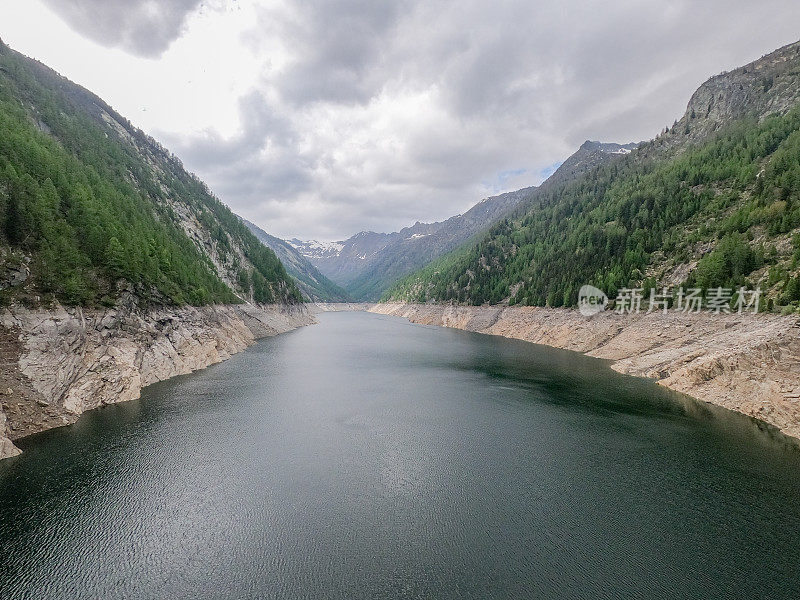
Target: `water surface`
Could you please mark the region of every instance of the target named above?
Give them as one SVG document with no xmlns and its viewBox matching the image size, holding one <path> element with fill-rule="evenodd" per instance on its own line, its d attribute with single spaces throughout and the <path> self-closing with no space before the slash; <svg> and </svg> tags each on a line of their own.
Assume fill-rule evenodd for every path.
<svg viewBox="0 0 800 600">
<path fill-rule="evenodd" d="M 321 314 L 320 324 L 264 341 L 222 364 L 146 388 L 140 400 L 87 413 L 77 424 L 23 440 L 24 455 L 0 463 L 0 598 L 201 598 L 800 598 L 800 453 L 750 419 L 685 399 L 644 380 L 617 375 L 600 360 L 511 340 L 412 324 L 399 319 L 363 313 Z"/>
</svg>

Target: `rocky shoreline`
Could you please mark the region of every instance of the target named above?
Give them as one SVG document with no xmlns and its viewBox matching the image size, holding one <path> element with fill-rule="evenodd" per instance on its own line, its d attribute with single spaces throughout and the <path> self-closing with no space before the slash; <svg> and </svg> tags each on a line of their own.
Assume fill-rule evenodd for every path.
<svg viewBox="0 0 800 600">
<path fill-rule="evenodd" d="M 623 316 L 608 312 L 586 318 L 575 310 L 526 307 L 482 307 L 438 305 L 340 303 L 299 306 L 267 306 L 239 305 L 203 307 L 163 308 L 145 312 L 119 307 L 104 310 L 7 308 L 0 311 L 0 459 L 20 454 L 13 441 L 51 428 L 74 423 L 85 410 L 138 398 L 144 386 L 220 362 L 252 345 L 258 339 L 282 333 L 315 322 L 314 313 L 359 310 L 403 317 L 413 322 L 508 337 L 582 353 L 611 361 L 611 367 L 622 373 L 655 379 L 659 384 L 701 400 L 756 418 L 800 440 L 800 322 L 797 318 L 772 315 L 727 315 L 660 313 Z"/>
<path fill-rule="evenodd" d="M 327 312 L 363 311 L 368 309 L 374 305 L 370 303 L 344 302 L 330 303 L 316 302 L 307 304 L 312 313 L 317 314 Z"/>
<path fill-rule="evenodd" d="M 381 314 L 401 316 L 415 323 L 443 326 L 507 337 L 579 352 L 612 361 L 612 368 L 622 373 L 655 379 L 659 384 L 697 399 L 748 415 L 774 426 L 786 435 L 800 439 L 800 322 L 796 317 L 744 314 L 740 315 L 686 314 L 676 312 L 628 315 L 605 312 L 589 318 L 582 316 L 577 310 L 528 307 L 473 307 L 469 306 L 394 304 L 361 305 L 363 310 Z"/>
<path fill-rule="evenodd" d="M 131 306 L 103 310 L 6 308 L 0 313 L 0 459 L 20 454 L 14 440 L 48 429 L 74 423 L 83 412 L 105 405 L 139 398 L 142 387 L 177 375 L 186 374 L 224 360 L 250 346 L 258 339 L 286 332 L 316 321 L 306 306 L 258 306 L 244 304 L 202 307 L 162 308 L 143 312 Z"/>
</svg>

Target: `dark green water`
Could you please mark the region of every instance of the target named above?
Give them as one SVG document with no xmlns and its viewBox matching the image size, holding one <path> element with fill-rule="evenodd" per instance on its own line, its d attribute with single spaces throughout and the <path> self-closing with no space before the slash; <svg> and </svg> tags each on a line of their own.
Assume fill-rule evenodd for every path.
<svg viewBox="0 0 800 600">
<path fill-rule="evenodd" d="M 77 425 L 28 438 L 23 456 L 0 463 L 0 598 L 154 598 L 772 598 L 800 598 L 800 454 L 744 417 L 682 399 L 646 381 L 619 376 L 595 359 L 509 340 L 411 324 L 402 320 L 361 313 L 322 314 L 319 324 L 265 341 L 225 363 L 148 388 L 141 400 L 88 413 Z"/>
</svg>

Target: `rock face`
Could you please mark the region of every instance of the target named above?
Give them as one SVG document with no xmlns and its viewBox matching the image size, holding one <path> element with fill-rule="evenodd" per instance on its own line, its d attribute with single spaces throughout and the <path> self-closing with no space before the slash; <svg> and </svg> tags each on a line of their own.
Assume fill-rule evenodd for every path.
<svg viewBox="0 0 800 600">
<path fill-rule="evenodd" d="M 313 302 L 341 302 L 349 300 L 346 292 L 335 284 L 319 271 L 304 255 L 288 242 L 272 236 L 256 225 L 247 220 L 242 218 L 242 221 L 258 240 L 273 251 L 283 264 L 287 271 L 294 279 L 306 299 Z"/>
<path fill-rule="evenodd" d="M 794 42 L 742 67 L 712 77 L 700 86 L 691 97 L 684 115 L 676 122 L 671 131 L 658 137 L 669 147 L 683 147 L 704 139 L 728 123 L 749 116 L 761 120 L 770 115 L 784 113 L 800 103 L 800 87 L 798 83 L 800 76 L 800 42 Z"/>
<path fill-rule="evenodd" d="M 776 427 L 789 436 L 800 438 L 800 325 L 797 318 L 768 315 L 737 315 L 687 314 L 674 312 L 633 315 L 619 315 L 608 312 L 587 319 L 576 310 L 527 307 L 476 307 L 444 305 L 379 304 L 364 307 L 372 312 L 401 316 L 417 323 L 443 326 L 513 338 L 578 352 L 613 361 L 612 368 L 623 373 L 655 379 L 660 384 L 693 397 L 759 419 Z"/>
<path fill-rule="evenodd" d="M 315 321 L 305 306 L 257 306 L 245 304 L 228 306 L 165 308 L 142 312 L 132 308 L 118 308 L 105 310 L 59 309 L 54 310 L 4 309 L 0 315 L 0 393 L 0 459 L 19 454 L 13 440 L 54 427 L 72 423 L 85 411 L 105 405 L 138 398 L 142 387 L 177 375 L 189 373 L 226 359 L 250 346 L 257 339 L 285 332 Z"/>
</svg>

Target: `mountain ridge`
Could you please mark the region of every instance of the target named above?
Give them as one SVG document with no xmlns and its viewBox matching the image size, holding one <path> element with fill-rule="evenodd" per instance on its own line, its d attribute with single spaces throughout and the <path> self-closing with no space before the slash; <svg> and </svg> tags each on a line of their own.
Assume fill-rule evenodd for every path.
<svg viewBox="0 0 800 600">
<path fill-rule="evenodd" d="M 304 242 L 295 238 L 288 242 L 324 273 L 344 287 L 354 299 L 365 301 L 377 300 L 383 292 L 398 279 L 467 242 L 499 220 L 510 215 L 535 199 L 538 193 L 559 181 L 566 181 L 597 165 L 624 155 L 637 147 L 638 143 L 621 144 L 587 141 L 579 149 L 564 161 L 549 178 L 539 186 L 532 186 L 485 198 L 475 204 L 466 212 L 439 222 L 425 223 L 418 221 L 413 225 L 392 233 L 360 232 L 345 240 L 324 244 L 314 241 Z"/>
<path fill-rule="evenodd" d="M 273 252 L 262 245 L 198 177 L 186 171 L 177 157 L 133 125 L 98 96 L 62 76 L 45 65 L 14 51 L 4 44 L 0 48 L 0 128 L 0 198 L 4 207 L 2 217 L 2 271 L 20 274 L 0 284 L 3 302 L 48 303 L 54 301 L 76 305 L 113 304 L 122 292 L 133 290 L 144 303 L 181 305 L 235 302 L 299 302 L 300 293 Z"/>
<path fill-rule="evenodd" d="M 383 299 L 418 302 L 437 301 L 478 304 L 576 305 L 578 288 L 590 282 L 614 297 L 620 288 L 689 285 L 733 287 L 764 285 L 769 306 L 793 311 L 800 300 L 800 253 L 798 183 L 800 176 L 800 42 L 793 43 L 735 70 L 710 77 L 691 96 L 684 114 L 668 129 L 610 164 L 592 165 L 572 181 L 552 181 L 536 202 L 492 227 L 487 234 L 470 247 L 444 256 L 396 284 Z"/>
</svg>

